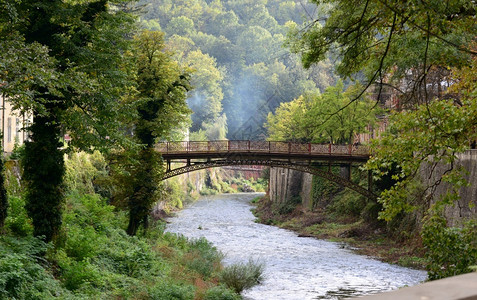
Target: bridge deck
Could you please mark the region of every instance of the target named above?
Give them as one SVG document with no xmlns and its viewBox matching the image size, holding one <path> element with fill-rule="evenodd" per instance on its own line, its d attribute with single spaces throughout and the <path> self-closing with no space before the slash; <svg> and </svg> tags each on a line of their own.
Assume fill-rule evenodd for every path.
<svg viewBox="0 0 477 300">
<path fill-rule="evenodd" d="M 262 141 L 205 141 L 196 142 L 192 141 L 170 142 L 164 142 L 156 144 L 156 150 L 162 153 L 163 157 L 168 160 L 179 159 L 194 159 L 231 158 L 268 159 L 287 159 L 310 160 L 345 161 L 366 161 L 369 157 L 368 147 L 361 145 L 344 145 L 301 143 Z"/>
</svg>

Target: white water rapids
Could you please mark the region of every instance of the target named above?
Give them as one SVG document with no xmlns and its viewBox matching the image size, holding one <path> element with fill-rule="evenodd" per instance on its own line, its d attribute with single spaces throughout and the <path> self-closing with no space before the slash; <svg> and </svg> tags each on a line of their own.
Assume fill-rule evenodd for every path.
<svg viewBox="0 0 477 300">
<path fill-rule="evenodd" d="M 255 223 L 255 218 L 250 211 L 252 207 L 248 202 L 259 194 L 229 194 L 203 197 L 198 201 L 185 209 L 169 220 L 167 231 L 179 233 L 191 238 L 205 237 L 226 255 L 225 264 L 237 262 L 247 262 L 250 258 L 265 263 L 264 283 L 243 292 L 244 299 L 271 300 L 281 299 L 285 300 L 324 299 L 339 299 L 380 292 L 417 284 L 426 279 L 426 272 L 387 264 L 365 256 L 357 255 L 341 244 L 310 238 L 298 237 L 295 233 L 276 227 Z"/>
</svg>

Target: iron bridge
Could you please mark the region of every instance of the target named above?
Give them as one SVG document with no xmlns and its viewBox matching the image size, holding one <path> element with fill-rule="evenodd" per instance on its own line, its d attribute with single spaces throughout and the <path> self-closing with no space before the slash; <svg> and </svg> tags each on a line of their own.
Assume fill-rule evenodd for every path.
<svg viewBox="0 0 477 300">
<path fill-rule="evenodd" d="M 363 164 L 368 160 L 370 155 L 367 147 L 362 145 L 343 145 L 283 142 L 236 140 L 228 140 L 226 141 L 184 141 L 162 142 L 155 145 L 156 150 L 161 153 L 166 165 L 166 171 L 163 180 L 182 174 L 198 170 L 215 167 L 232 166 L 236 165 L 243 166 L 257 165 L 273 167 L 287 168 L 316 175 L 351 189 L 371 199 L 376 199 L 376 195 L 371 190 L 371 176 L 368 172 L 368 188 L 363 187 L 351 181 L 351 173 L 344 177 L 332 172 L 331 165 L 346 166 L 349 171 L 352 165 L 358 165 Z M 173 165 L 180 165 L 173 169 Z"/>
</svg>

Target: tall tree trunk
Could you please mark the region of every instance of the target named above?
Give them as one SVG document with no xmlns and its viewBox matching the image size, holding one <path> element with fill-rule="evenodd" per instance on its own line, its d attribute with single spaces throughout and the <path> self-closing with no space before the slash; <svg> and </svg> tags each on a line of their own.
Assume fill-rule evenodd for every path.
<svg viewBox="0 0 477 300">
<path fill-rule="evenodd" d="M 52 240 L 58 231 L 61 224 L 61 205 L 64 199 L 63 186 L 63 177 L 65 170 L 64 164 L 63 151 L 59 148 L 63 145 L 59 142 L 60 132 L 59 123 L 54 113 L 50 110 L 47 116 L 35 113 L 33 125 L 30 128 L 32 141 L 26 143 L 25 149 L 24 176 L 27 188 L 26 201 L 26 209 L 33 222 L 35 236 L 43 236 L 44 240 L 48 242 Z"/>
<path fill-rule="evenodd" d="M 3 230 L 3 229 L 7 215 L 8 203 L 7 195 L 5 187 L 4 168 L 4 164 L 3 149 L 0 148 L 3 151 L 0 151 L 0 234 Z"/>
</svg>

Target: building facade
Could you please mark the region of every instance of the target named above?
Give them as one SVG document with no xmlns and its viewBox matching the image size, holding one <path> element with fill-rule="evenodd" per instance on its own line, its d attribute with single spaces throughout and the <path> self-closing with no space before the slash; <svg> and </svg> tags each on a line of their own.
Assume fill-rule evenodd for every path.
<svg viewBox="0 0 477 300">
<path fill-rule="evenodd" d="M 12 152 L 16 144 L 21 146 L 29 137 L 28 130 L 25 130 L 31 122 L 31 116 L 27 116 L 17 111 L 14 111 L 11 104 L 6 97 L 0 94 L 0 104 L 1 108 L 0 113 L 0 128 L 2 135 L 2 149 L 4 154 L 8 154 Z"/>
</svg>

